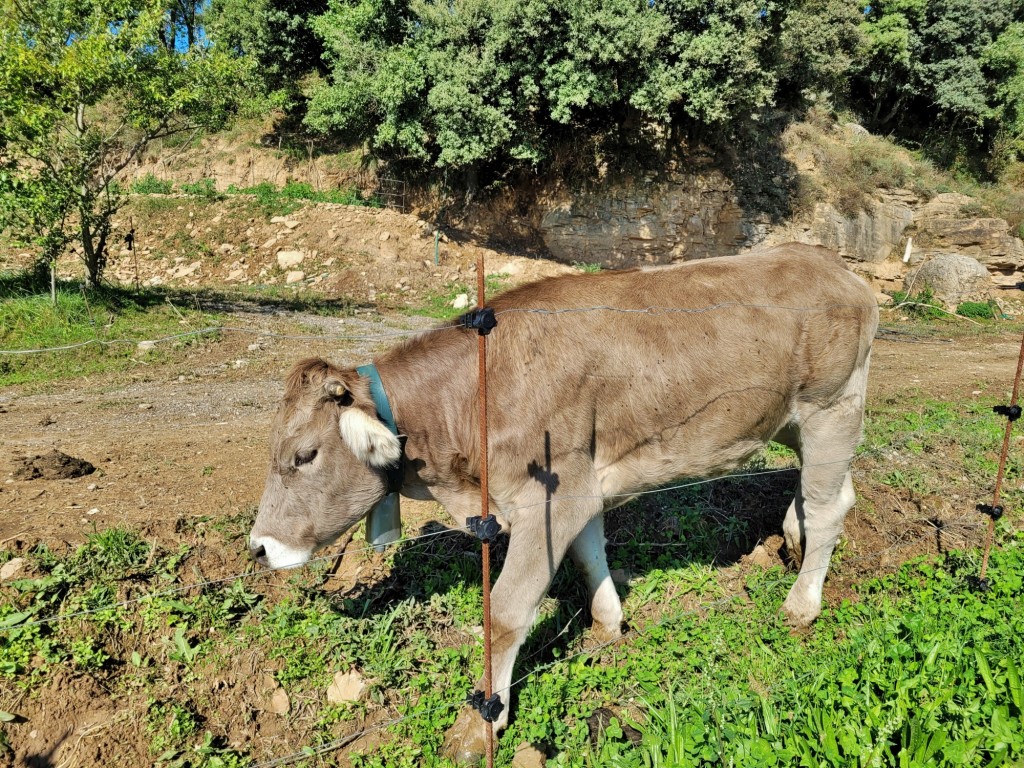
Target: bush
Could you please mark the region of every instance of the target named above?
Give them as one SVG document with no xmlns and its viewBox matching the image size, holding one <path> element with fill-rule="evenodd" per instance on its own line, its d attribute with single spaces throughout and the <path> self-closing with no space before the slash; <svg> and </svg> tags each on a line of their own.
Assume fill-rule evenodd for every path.
<svg viewBox="0 0 1024 768">
<path fill-rule="evenodd" d="M 205 178 L 193 183 L 181 183 L 180 190 L 186 194 L 211 200 L 219 199 L 220 196 L 216 189 L 215 181 L 211 178 Z"/>
<path fill-rule="evenodd" d="M 252 194 L 262 207 L 271 213 L 286 214 L 295 210 L 298 206 L 298 201 L 306 201 L 380 207 L 380 203 L 376 198 L 364 199 L 357 189 L 316 190 L 308 183 L 290 182 L 280 189 L 268 182 L 263 182 L 254 186 L 241 188 L 231 185 L 227 190 L 229 194 Z"/>
<path fill-rule="evenodd" d="M 920 318 L 931 319 L 937 318 L 946 314 L 941 302 L 935 298 L 932 289 L 927 286 L 920 291 L 911 295 L 903 291 L 896 291 L 891 294 L 893 308 L 899 307 L 902 311 Z"/>
<path fill-rule="evenodd" d="M 153 173 L 148 173 L 133 183 L 130 188 L 133 193 L 140 194 L 170 194 L 173 190 L 173 183 L 169 180 L 164 180 L 157 178 Z"/>
<path fill-rule="evenodd" d="M 983 302 L 973 302 L 969 301 L 960 303 L 956 309 L 956 314 L 969 318 L 988 319 L 1001 319 L 1001 312 L 998 307 L 993 301 Z"/>
</svg>

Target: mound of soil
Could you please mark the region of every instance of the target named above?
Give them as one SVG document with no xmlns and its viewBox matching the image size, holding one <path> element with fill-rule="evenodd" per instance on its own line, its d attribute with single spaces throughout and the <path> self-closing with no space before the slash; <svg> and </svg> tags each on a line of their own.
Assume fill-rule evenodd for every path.
<svg viewBox="0 0 1024 768">
<path fill-rule="evenodd" d="M 56 449 L 47 454 L 25 457 L 20 460 L 21 466 L 13 472 L 13 477 L 18 480 L 32 480 L 41 478 L 48 480 L 71 479 L 94 473 L 95 468 L 92 464 L 83 459 L 67 455 Z"/>
</svg>

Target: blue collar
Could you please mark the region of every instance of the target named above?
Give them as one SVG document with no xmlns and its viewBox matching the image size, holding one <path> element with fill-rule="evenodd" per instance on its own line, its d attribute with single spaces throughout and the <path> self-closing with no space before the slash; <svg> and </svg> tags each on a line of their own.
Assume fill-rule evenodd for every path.
<svg viewBox="0 0 1024 768">
<path fill-rule="evenodd" d="M 373 363 L 356 368 L 356 373 L 369 379 L 370 392 L 378 417 L 400 441 L 402 446 L 402 455 L 393 467 L 389 467 L 386 471 L 388 480 L 389 492 L 397 492 L 401 487 L 404 474 L 403 464 L 405 439 L 400 436 L 389 402 L 376 366 Z"/>
<path fill-rule="evenodd" d="M 378 416 L 394 435 L 398 436 L 399 434 L 388 399 L 377 369 L 373 363 L 355 368 L 358 374 L 369 379 L 370 391 Z"/>
</svg>

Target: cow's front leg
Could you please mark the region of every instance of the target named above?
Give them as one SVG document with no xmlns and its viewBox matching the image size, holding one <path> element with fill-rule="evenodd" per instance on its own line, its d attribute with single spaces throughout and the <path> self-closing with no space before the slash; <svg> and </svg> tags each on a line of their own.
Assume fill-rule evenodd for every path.
<svg viewBox="0 0 1024 768">
<path fill-rule="evenodd" d="M 491 601 L 492 657 L 492 691 L 498 694 L 504 707 L 492 726 L 496 736 L 507 725 L 513 669 L 518 651 L 533 624 L 540 604 L 566 551 L 591 516 L 599 514 L 599 510 L 561 509 L 553 521 L 549 506 L 545 514 L 518 520 L 511 530 L 509 546 L 503 569 L 493 589 Z M 444 751 L 448 757 L 462 764 L 476 764 L 486 751 L 486 726 L 479 712 L 467 706 L 446 735 Z M 477 690 L 484 690 L 484 679 L 477 683 Z"/>
</svg>

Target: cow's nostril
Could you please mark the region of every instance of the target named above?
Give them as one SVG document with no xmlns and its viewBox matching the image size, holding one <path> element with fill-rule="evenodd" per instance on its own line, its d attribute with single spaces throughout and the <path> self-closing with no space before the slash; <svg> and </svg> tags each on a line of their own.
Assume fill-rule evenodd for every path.
<svg viewBox="0 0 1024 768">
<path fill-rule="evenodd" d="M 258 546 L 250 546 L 250 552 L 251 558 L 256 561 L 260 561 L 261 559 L 265 559 L 266 555 L 266 549 L 264 545 L 260 545 Z"/>
</svg>

